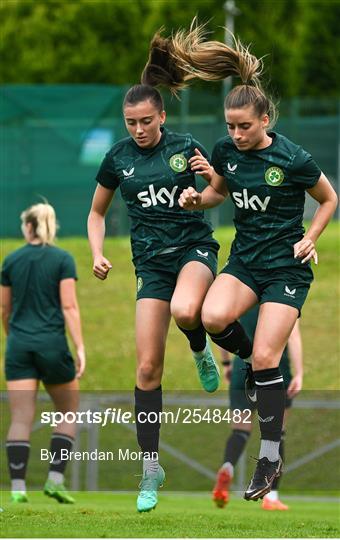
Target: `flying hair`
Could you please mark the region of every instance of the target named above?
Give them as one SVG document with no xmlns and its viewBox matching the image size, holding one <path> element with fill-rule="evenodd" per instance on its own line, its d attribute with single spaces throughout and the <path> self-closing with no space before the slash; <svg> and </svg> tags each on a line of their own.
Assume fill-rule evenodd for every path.
<svg viewBox="0 0 340 540">
<path fill-rule="evenodd" d="M 240 78 L 243 84 L 250 84 L 261 89 L 260 76 L 263 70 L 263 62 L 250 53 L 250 47 L 245 47 L 240 40 L 230 33 L 234 46 L 233 47 L 221 42 L 212 40 L 207 42 L 206 38 L 207 32 L 204 25 L 198 25 L 195 17 L 191 24 L 189 31 L 182 29 L 177 31 L 173 36 L 171 40 L 172 44 L 172 54 L 175 58 L 181 70 L 185 71 L 187 75 L 187 80 L 198 78 L 207 81 L 216 81 L 224 79 L 230 76 L 235 76 Z"/>
<path fill-rule="evenodd" d="M 263 62 L 250 53 L 249 47 L 243 46 L 240 40 L 231 34 L 234 45 L 234 48 L 218 41 L 205 41 L 207 33 L 205 24 L 198 25 L 196 16 L 191 24 L 189 31 L 182 29 L 177 31 L 169 39 L 161 36 L 163 28 L 158 31 L 151 40 L 148 61 L 142 73 L 141 82 L 153 86 L 163 84 L 173 90 L 184 88 L 190 80 L 197 78 L 209 81 L 217 81 L 232 76 L 238 76 L 244 84 L 251 84 L 255 86 L 260 86 L 259 78 L 263 69 Z"/>
<path fill-rule="evenodd" d="M 166 38 L 161 35 L 163 29 L 161 28 L 154 36 L 150 42 L 149 57 L 142 73 L 141 80 L 142 85 L 147 85 L 155 87 L 160 85 L 168 87 L 173 94 L 177 95 L 178 90 L 185 88 L 187 86 L 186 81 L 188 77 L 186 70 L 181 67 L 180 62 L 174 52 L 172 38 Z"/>
<path fill-rule="evenodd" d="M 269 114 L 271 128 L 274 124 L 278 115 L 275 106 L 271 99 L 267 97 L 261 83 L 261 77 L 263 70 L 263 59 L 259 59 L 250 52 L 250 46 L 244 46 L 240 40 L 230 33 L 233 43 L 233 47 L 218 41 L 206 39 L 207 35 L 206 24 L 198 25 L 196 16 L 192 22 L 189 30 L 181 29 L 177 31 L 168 39 L 161 36 L 162 29 L 155 34 L 150 45 L 149 58 L 142 75 L 142 82 L 153 86 L 165 85 L 175 94 L 181 89 L 186 87 L 193 79 L 200 79 L 206 81 L 219 81 L 231 76 L 241 79 L 241 83 L 237 86 L 226 96 L 225 108 L 237 108 L 252 105 L 257 115 Z"/>
</svg>

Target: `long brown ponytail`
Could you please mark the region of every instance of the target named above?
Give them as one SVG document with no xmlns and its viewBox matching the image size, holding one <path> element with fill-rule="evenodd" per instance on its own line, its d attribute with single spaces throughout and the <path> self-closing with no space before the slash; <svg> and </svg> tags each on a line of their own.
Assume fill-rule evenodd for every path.
<svg viewBox="0 0 340 540">
<path fill-rule="evenodd" d="M 237 39 L 231 34 L 235 48 L 233 48 L 219 41 L 205 41 L 206 32 L 204 25 L 197 25 L 195 18 L 192 23 L 189 31 L 181 30 L 177 31 L 171 40 L 172 48 L 172 54 L 175 58 L 180 68 L 185 71 L 190 79 L 199 78 L 208 81 L 215 81 L 224 79 L 230 76 L 236 76 L 240 78 L 243 84 L 252 84 L 255 86 L 260 86 L 260 77 L 263 67 L 262 60 L 257 58 L 249 52 L 249 48 L 242 45 L 241 41 Z"/>
<path fill-rule="evenodd" d="M 261 76 L 263 69 L 263 61 L 250 53 L 249 47 L 245 47 L 238 38 L 232 35 L 234 47 L 218 41 L 206 41 L 205 25 L 198 25 L 195 17 L 189 30 L 178 30 L 171 38 L 163 38 L 158 31 L 151 42 L 149 60 L 143 71 L 142 81 L 155 85 L 162 84 L 169 87 L 175 94 L 178 89 L 184 88 L 190 80 L 197 79 L 208 81 L 219 81 L 231 76 L 240 78 L 242 83 L 234 88 L 227 96 L 225 102 L 225 108 L 239 108 L 252 104 L 258 115 L 268 114 L 270 118 L 270 128 L 275 123 L 277 116 L 275 105 L 265 92 L 261 83 Z"/>
</svg>

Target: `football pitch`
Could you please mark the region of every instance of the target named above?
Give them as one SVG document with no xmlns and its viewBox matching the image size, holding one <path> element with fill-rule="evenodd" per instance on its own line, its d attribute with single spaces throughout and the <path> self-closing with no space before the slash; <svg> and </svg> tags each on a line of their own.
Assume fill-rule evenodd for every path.
<svg viewBox="0 0 340 540">
<path fill-rule="evenodd" d="M 41 486 L 47 473 L 33 458 L 49 438 L 45 431 L 39 430 L 32 435 L 33 449 L 32 460 L 29 466 L 29 504 L 9 503 L 9 491 L 0 493 L 0 505 L 4 510 L 0 515 L 1 537 L 98 538 L 248 538 L 336 538 L 340 536 L 340 508 L 335 499 L 326 501 L 325 497 L 338 488 L 339 455 L 337 447 L 283 478 L 283 488 L 306 495 L 311 486 L 324 496 L 317 500 L 300 500 L 282 496 L 282 500 L 290 506 L 289 512 L 271 512 L 261 510 L 260 503 L 248 502 L 234 496 L 226 508 L 218 509 L 212 503 L 210 493 L 193 490 L 205 489 L 205 479 L 164 452 L 161 460 L 170 476 L 160 495 L 157 509 L 148 514 L 137 514 L 136 509 L 136 492 L 77 492 L 75 505 L 61 505 L 38 492 L 30 491 L 30 485 Z M 128 238 L 111 238 L 107 240 L 107 254 L 115 253 L 114 271 L 106 283 L 99 282 L 91 276 L 91 260 L 87 240 L 83 238 L 60 239 L 59 245 L 74 254 L 79 274 L 78 293 L 81 307 L 88 360 L 87 370 L 81 382 L 82 391 L 103 392 L 130 391 L 134 386 L 135 363 L 134 330 L 135 282 L 131 263 Z M 320 264 L 314 268 L 315 280 L 305 306 L 301 323 L 304 346 L 305 369 L 304 388 L 308 399 L 319 399 L 319 392 L 324 391 L 320 399 L 338 399 L 335 393 L 339 390 L 338 308 L 335 289 L 339 273 L 338 242 L 338 223 L 332 223 L 318 244 Z M 289 420 L 289 433 L 287 448 L 287 463 L 294 463 L 307 453 L 331 443 L 339 435 L 338 411 L 295 409 Z M 220 434 L 220 425 L 195 426 L 163 426 L 162 439 L 208 468 L 217 468 L 226 434 Z M 184 338 L 172 323 L 168 338 L 164 387 L 169 391 L 196 391 L 199 385 Z M 131 464 L 128 473 L 103 462 L 98 481 L 102 489 L 130 489 L 141 480 L 134 477 L 135 467 Z M 111 449 L 121 443 L 121 428 L 117 425 L 113 436 L 109 427 L 100 431 L 102 449 Z M 221 265 L 233 235 L 231 227 L 217 230 L 217 237 L 223 246 L 220 261 Z M 22 245 L 22 240 L 3 241 L 4 255 Z M 248 448 L 250 455 L 257 455 L 258 437 L 254 434 Z M 9 485 L 5 459 L 3 453 L 0 462 L 3 482 Z M 130 444 L 136 444 L 134 433 L 123 431 Z M 4 415 L 0 431 L 5 437 L 7 426 Z M 218 396 L 227 396 L 224 383 Z M 186 494 L 170 490 L 191 489 Z M 81 473 L 82 484 L 85 488 L 85 474 Z M 4 389 L 2 372 L 0 378 Z"/>
<path fill-rule="evenodd" d="M 76 538 L 89 537 L 105 538 L 134 537 L 214 538 L 261 537 L 321 537 L 334 538 L 340 535 L 339 516 L 339 504 L 335 501 L 317 500 L 312 502 L 293 499 L 289 501 L 290 510 L 286 512 L 277 512 L 263 511 L 260 507 L 260 503 L 248 502 L 241 499 L 232 499 L 224 509 L 219 509 L 214 506 L 208 493 L 196 493 L 180 494 L 165 492 L 160 494 L 158 507 L 150 513 L 138 514 L 135 507 L 136 501 L 136 493 L 112 493 L 84 492 L 76 494 L 77 501 L 76 505 L 60 505 L 56 501 L 47 499 L 41 492 L 30 493 L 30 502 L 26 504 L 18 504 L 8 503 L 10 493 L 2 492 L 3 511 L 0 516 L 2 537 L 50 537 L 72 537 Z"/>
</svg>

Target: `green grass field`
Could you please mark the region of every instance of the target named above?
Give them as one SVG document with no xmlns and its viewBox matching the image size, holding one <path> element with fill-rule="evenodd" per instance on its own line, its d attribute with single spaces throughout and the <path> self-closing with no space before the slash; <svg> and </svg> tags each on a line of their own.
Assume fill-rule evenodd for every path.
<svg viewBox="0 0 340 540">
<path fill-rule="evenodd" d="M 339 505 L 335 502 L 310 502 L 291 500 L 289 512 L 273 512 L 263 511 L 258 503 L 248 502 L 234 498 L 225 509 L 215 508 L 208 494 L 160 494 L 159 504 L 156 510 L 146 514 L 137 514 L 135 507 L 135 494 L 89 493 L 77 494 L 77 504 L 73 506 L 60 505 L 55 501 L 49 500 L 41 493 L 32 493 L 28 504 L 15 505 L 11 503 L 6 503 L 7 494 L 2 494 L 4 512 L 0 515 L 2 537 L 78 537 L 114 538 L 125 537 L 141 537 L 196 538 L 279 537 L 336 538 L 340 534 L 339 519 Z"/>
<path fill-rule="evenodd" d="M 235 499 L 223 510 L 214 508 L 209 495 L 198 492 L 179 495 L 169 491 L 160 495 L 160 503 L 156 511 L 145 515 L 138 515 L 135 510 L 135 494 L 93 493 L 78 493 L 76 506 L 63 506 L 47 499 L 39 492 L 31 492 L 29 505 L 8 504 L 9 494 L 2 492 L 1 536 L 7 537 L 327 537 L 339 536 L 339 508 L 336 503 L 292 501 L 290 513 L 262 512 L 258 504 Z M 104 252 L 114 265 L 108 281 L 102 283 L 93 277 L 91 256 L 86 238 L 59 239 L 58 245 L 74 254 L 79 274 L 78 290 L 87 354 L 87 370 L 80 386 L 85 391 L 109 392 L 125 390 L 131 393 L 134 386 L 135 364 L 134 325 L 135 281 L 128 238 L 107 238 Z M 339 312 L 337 298 L 339 267 L 338 224 L 333 222 L 319 241 L 318 248 L 320 264 L 314 268 L 315 279 L 303 311 L 302 326 L 305 372 L 304 389 L 312 391 L 304 397 L 334 398 L 335 394 L 328 391 L 339 390 L 339 344 L 338 340 Z M 334 441 L 338 432 L 338 411 L 316 410 L 312 412 L 294 410 L 288 424 L 287 464 L 292 462 L 308 452 Z M 228 427 L 222 425 L 196 426 L 162 426 L 162 440 L 214 471 L 218 467 Z M 311 485 L 325 497 L 339 488 L 339 451 L 335 449 L 283 478 L 283 492 L 307 495 Z M 172 323 L 167 344 L 163 385 L 165 391 L 182 390 L 186 392 L 200 388 L 195 369 L 185 338 Z M 163 452 L 162 461 L 168 473 L 167 490 L 210 490 L 211 482 Z M 139 464 L 130 464 L 123 472 L 116 468 L 119 464 L 104 463 L 100 468 L 99 485 L 108 489 L 134 489 L 138 482 L 134 475 L 140 469 Z M 45 430 L 37 430 L 32 437 L 32 454 L 27 477 L 29 487 L 42 485 L 48 467 L 38 459 L 39 448 L 46 446 L 49 436 Z M 101 431 L 101 448 L 112 449 L 124 441 L 128 447 L 138 450 L 134 434 L 116 426 Z M 233 235 L 232 227 L 217 230 L 216 235 L 221 244 L 220 267 L 225 261 Z M 21 240 L 6 240 L 2 242 L 2 256 L 24 244 Z M 258 436 L 254 433 L 248 449 L 250 455 L 257 455 Z M 7 428 L 8 418 L 4 414 L 1 429 L 3 436 Z M 226 397 L 226 387 L 222 385 L 221 390 L 213 397 Z M 2 458 L 1 470 L 7 482 L 6 462 Z M 247 477 L 253 469 L 253 462 L 247 460 Z"/>
<path fill-rule="evenodd" d="M 135 305 L 135 280 L 128 238 L 107 238 L 105 244 L 105 254 L 112 262 L 113 268 L 108 279 L 103 283 L 92 276 L 92 261 L 87 238 L 68 238 L 59 240 L 58 245 L 72 253 L 76 260 L 79 277 L 78 294 L 81 309 L 85 342 L 87 350 L 87 370 L 81 384 L 82 390 L 129 390 L 134 387 L 135 371 L 134 315 Z M 338 338 L 339 316 L 337 291 L 339 280 L 339 257 L 338 222 L 332 222 L 318 242 L 319 265 L 314 267 L 315 279 L 304 307 L 301 324 L 304 348 L 305 371 L 304 388 L 310 390 L 339 390 L 339 342 Z M 186 339 L 172 322 L 170 329 L 166 353 L 163 387 L 168 390 L 195 390 L 200 388 Z M 235 230 L 230 227 L 218 229 L 215 234 L 221 245 L 219 260 L 220 267 L 224 264 Z M 22 245 L 22 240 L 5 240 L 1 243 L 3 256 Z"/>
</svg>

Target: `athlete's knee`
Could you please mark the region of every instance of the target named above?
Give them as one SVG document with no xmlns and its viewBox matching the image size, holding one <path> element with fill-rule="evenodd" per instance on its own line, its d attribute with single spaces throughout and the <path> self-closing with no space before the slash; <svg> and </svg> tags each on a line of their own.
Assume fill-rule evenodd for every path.
<svg viewBox="0 0 340 540">
<path fill-rule="evenodd" d="M 233 422 L 232 425 L 232 430 L 235 431 L 246 432 L 244 433 L 250 434 L 252 430 L 252 419 L 249 415 L 249 411 L 245 410 L 240 410 L 240 422 Z M 235 411 L 234 414 L 236 414 Z"/>
<path fill-rule="evenodd" d="M 137 370 L 137 379 L 140 384 L 145 385 L 149 385 L 156 382 L 160 380 L 161 376 L 161 367 L 149 360 L 142 360 L 139 364 Z"/>
<path fill-rule="evenodd" d="M 277 367 L 279 363 L 279 359 L 277 359 L 277 356 L 271 348 L 267 346 L 257 346 L 253 348 L 252 357 L 252 364 L 253 370 L 257 371 L 272 368 Z"/>
<path fill-rule="evenodd" d="M 189 330 L 196 328 L 200 321 L 201 314 L 200 313 L 200 307 L 193 303 L 189 303 L 186 305 L 171 305 L 171 313 L 179 327 Z"/>
<path fill-rule="evenodd" d="M 203 306 L 201 316 L 203 325 L 208 333 L 214 334 L 218 334 L 222 332 L 226 327 L 235 320 L 230 317 L 224 312 L 219 312 L 218 310 L 210 308 L 209 306 Z"/>
</svg>

